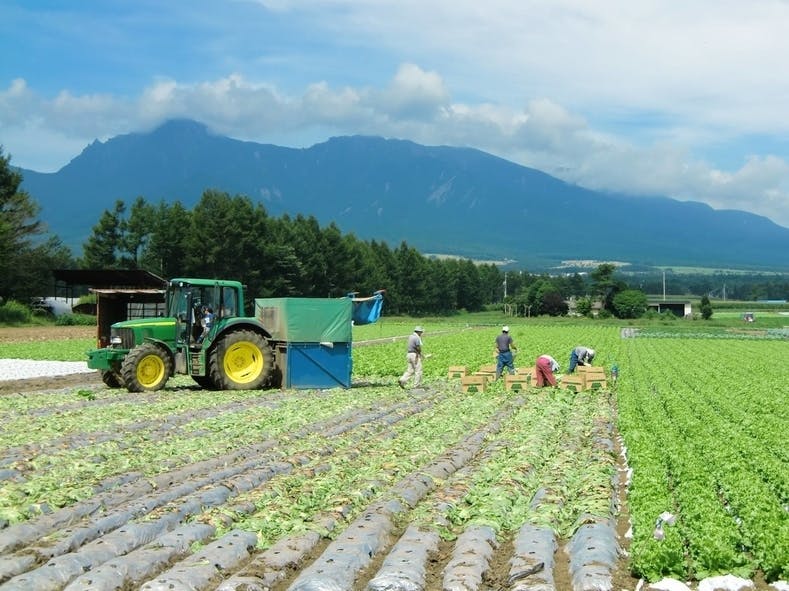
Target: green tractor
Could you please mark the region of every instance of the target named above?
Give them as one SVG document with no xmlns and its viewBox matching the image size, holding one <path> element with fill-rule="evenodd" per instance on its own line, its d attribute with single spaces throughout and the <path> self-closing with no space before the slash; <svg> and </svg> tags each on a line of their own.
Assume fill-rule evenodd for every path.
<svg viewBox="0 0 789 591">
<path fill-rule="evenodd" d="M 244 295 L 242 283 L 235 281 L 180 278 L 169 280 L 166 292 L 167 316 L 129 320 L 112 324 L 110 346 L 88 352 L 88 367 L 99 370 L 106 385 L 117 388 L 124 387 L 131 392 L 154 391 L 162 388 L 173 374 L 188 374 L 201 387 L 220 390 L 257 389 L 268 385 L 274 376 L 274 356 L 271 335 L 257 318 L 244 316 Z M 207 309 L 212 310 L 213 320 L 205 328 L 203 320 Z"/>
</svg>

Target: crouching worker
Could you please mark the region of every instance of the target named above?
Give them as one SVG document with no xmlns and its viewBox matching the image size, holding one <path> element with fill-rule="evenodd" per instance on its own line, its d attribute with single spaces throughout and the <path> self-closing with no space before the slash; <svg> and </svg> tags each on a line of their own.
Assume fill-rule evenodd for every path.
<svg viewBox="0 0 789 591">
<path fill-rule="evenodd" d="M 535 365 L 536 383 L 536 387 L 542 387 L 547 385 L 556 386 L 557 382 L 554 372 L 558 372 L 559 368 L 559 365 L 554 358 L 548 355 L 542 355 L 537 358 Z"/>
<path fill-rule="evenodd" d="M 568 373 L 573 373 L 577 365 L 590 365 L 595 356 L 595 352 L 593 349 L 582 346 L 577 346 L 571 351 L 569 364 Z"/>
</svg>

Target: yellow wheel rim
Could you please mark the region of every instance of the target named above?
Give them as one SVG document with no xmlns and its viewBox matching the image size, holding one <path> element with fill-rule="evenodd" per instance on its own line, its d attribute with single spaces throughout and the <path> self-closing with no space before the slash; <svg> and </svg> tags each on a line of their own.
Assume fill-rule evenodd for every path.
<svg viewBox="0 0 789 591">
<path fill-rule="evenodd" d="M 230 346 L 225 353 L 223 363 L 226 376 L 234 382 L 242 384 L 254 381 L 262 373 L 264 366 L 264 362 L 263 355 L 260 350 L 254 343 L 247 341 L 240 341 Z"/>
<path fill-rule="evenodd" d="M 141 359 L 137 367 L 136 376 L 140 385 L 145 388 L 150 388 L 155 386 L 161 382 L 165 377 L 165 365 L 162 359 L 157 355 L 152 354 L 146 356 Z"/>
</svg>

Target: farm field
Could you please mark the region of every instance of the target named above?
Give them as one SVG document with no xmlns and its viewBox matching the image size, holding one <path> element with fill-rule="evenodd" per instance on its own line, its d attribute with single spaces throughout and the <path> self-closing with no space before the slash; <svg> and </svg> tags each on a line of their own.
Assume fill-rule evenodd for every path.
<svg viewBox="0 0 789 591">
<path fill-rule="evenodd" d="M 751 581 L 756 589 L 770 589 L 789 578 L 789 450 L 785 444 L 789 413 L 789 374 L 785 339 L 661 334 L 624 338 L 619 327 L 591 322 L 570 325 L 509 322 L 519 351 L 515 366 L 526 368 L 541 353 L 551 353 L 565 369 L 570 348 L 583 343 L 599 351 L 594 365 L 619 367 L 619 381 L 604 391 L 578 393 L 552 388 L 507 392 L 500 381 L 483 393 L 463 394 L 458 380 L 446 378 L 448 366 L 492 364 L 492 343 L 500 328 L 426 321 L 424 388 L 403 392 L 394 382 L 404 368 L 403 338 L 414 326 L 387 321 L 354 331 L 354 387 L 348 390 L 206 392 L 182 376 L 157 393 L 132 394 L 89 383 L 0 395 L 0 589 L 231 589 L 244 590 L 635 589 L 640 579 L 694 581 L 729 573 Z"/>
</svg>

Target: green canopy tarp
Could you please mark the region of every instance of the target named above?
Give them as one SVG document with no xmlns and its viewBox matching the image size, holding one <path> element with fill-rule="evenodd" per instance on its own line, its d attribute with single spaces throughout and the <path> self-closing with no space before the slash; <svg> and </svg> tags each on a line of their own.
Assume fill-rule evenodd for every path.
<svg viewBox="0 0 789 591">
<path fill-rule="evenodd" d="M 257 298 L 255 302 L 255 315 L 272 335 L 275 340 L 293 342 L 352 342 L 352 311 L 353 303 L 350 298 L 329 299 L 325 298 Z"/>
</svg>

